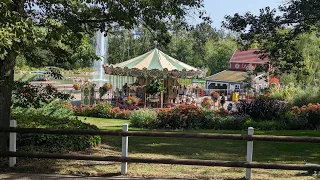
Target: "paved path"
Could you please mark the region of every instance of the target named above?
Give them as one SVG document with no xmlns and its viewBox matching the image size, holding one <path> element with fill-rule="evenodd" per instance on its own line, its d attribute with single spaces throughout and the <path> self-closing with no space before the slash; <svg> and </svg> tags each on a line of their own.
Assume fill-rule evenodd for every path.
<svg viewBox="0 0 320 180">
<path fill-rule="evenodd" d="M 95 180 L 138 180 L 142 179 L 157 180 L 163 180 L 165 179 L 161 179 L 143 178 L 134 178 L 122 176 L 112 177 L 92 177 L 78 176 L 68 175 L 48 174 L 35 174 L 17 173 L 0 173 L 0 179 L 3 180 L 61 180 L 86 180 L 90 179 Z"/>
</svg>

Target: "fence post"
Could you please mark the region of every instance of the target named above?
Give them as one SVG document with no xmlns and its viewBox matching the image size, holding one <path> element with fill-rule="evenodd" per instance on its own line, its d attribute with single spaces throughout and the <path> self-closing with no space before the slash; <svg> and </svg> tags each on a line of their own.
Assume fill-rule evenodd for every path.
<svg viewBox="0 0 320 180">
<path fill-rule="evenodd" d="M 253 141 L 247 141 L 247 159 L 246 157 L 247 162 L 250 162 L 248 163 L 252 162 L 253 146 Z M 251 178 L 252 172 L 251 168 L 246 168 L 246 174 L 245 178 L 248 180 L 252 179 Z M 248 135 L 253 135 L 254 133 L 254 128 L 252 127 L 248 127 Z"/>
<path fill-rule="evenodd" d="M 16 152 L 16 133 L 14 132 L 10 132 L 9 139 L 9 151 L 12 152 Z M 15 166 L 16 162 L 16 157 L 9 157 L 9 167 L 11 167 Z M 16 121 L 17 120 L 10 120 L 10 127 L 11 127 L 15 128 L 17 124 Z"/>
<path fill-rule="evenodd" d="M 122 139 L 122 157 L 128 157 L 128 136 L 123 136 Z M 127 162 L 122 162 L 121 165 L 121 174 L 123 175 L 127 173 Z M 127 132 L 128 130 L 128 124 L 123 124 L 122 129 L 123 132 Z"/>
</svg>

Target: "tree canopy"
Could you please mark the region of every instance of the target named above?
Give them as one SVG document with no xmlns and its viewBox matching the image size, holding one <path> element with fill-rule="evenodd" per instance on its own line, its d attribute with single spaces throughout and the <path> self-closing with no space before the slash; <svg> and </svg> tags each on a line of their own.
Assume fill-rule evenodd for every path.
<svg viewBox="0 0 320 180">
<path fill-rule="evenodd" d="M 9 127 L 9 122 L 13 79 L 15 62 L 18 55 L 24 55 L 28 52 L 46 51 L 52 53 L 57 63 L 72 62 L 77 58 L 72 58 L 72 54 L 78 48 L 80 48 L 86 35 L 91 35 L 98 30 L 105 32 L 106 36 L 112 29 L 117 28 L 130 29 L 136 26 L 143 26 L 150 30 L 157 41 L 162 44 L 170 43 L 170 35 L 168 31 L 174 22 L 180 22 L 181 25 L 188 27 L 185 20 L 187 15 L 193 13 L 206 21 L 211 21 L 205 15 L 204 11 L 199 10 L 203 7 L 203 0 L 166 0 L 160 1 L 138 0 L 2 0 L 0 3 L 0 104 L 0 127 Z M 41 61 L 41 58 L 36 58 L 38 53 L 31 53 L 32 58 L 25 59 L 34 63 Z M 2 147 L 6 141 L 2 138 L 1 142 Z M 46 54 L 46 56 L 51 56 L 51 54 Z"/>
<path fill-rule="evenodd" d="M 283 73 L 300 72 L 305 70 L 304 56 L 303 52 L 299 51 L 299 47 L 295 41 L 300 38 L 299 34 L 307 33 L 314 31 L 319 32 L 320 13 L 318 10 L 320 7 L 320 1 L 316 0 L 288 0 L 287 2 L 276 9 L 272 9 L 268 7 L 260 10 L 260 15 L 254 15 L 248 12 L 243 15 L 237 13 L 232 16 L 227 16 L 223 26 L 238 33 L 238 43 L 245 49 L 247 49 L 254 44 L 258 44 L 261 51 L 261 59 L 267 56 L 270 60 L 270 62 L 276 69 L 276 73 Z"/>
<path fill-rule="evenodd" d="M 108 36 L 109 46 L 109 55 L 108 64 L 114 64 L 125 61 L 143 54 L 157 46 L 157 48 L 169 55 L 183 62 L 195 67 L 204 67 L 209 68 L 208 75 L 219 72 L 229 67 L 229 60 L 236 49 L 237 45 L 233 37 L 221 30 L 219 32 L 207 24 L 202 23 L 197 25 L 192 29 L 188 31 L 184 29 L 178 28 L 171 30 L 172 39 L 170 43 L 166 45 L 160 44 L 156 45 L 150 32 L 145 28 L 140 27 L 130 31 L 126 30 L 121 30 L 115 31 Z M 206 28 L 200 28 L 201 26 Z"/>
</svg>

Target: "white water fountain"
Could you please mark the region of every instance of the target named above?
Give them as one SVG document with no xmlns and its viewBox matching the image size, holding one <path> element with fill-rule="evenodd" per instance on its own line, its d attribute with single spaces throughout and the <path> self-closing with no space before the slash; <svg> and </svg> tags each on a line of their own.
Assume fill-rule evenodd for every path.
<svg viewBox="0 0 320 180">
<path fill-rule="evenodd" d="M 103 36 L 105 35 L 99 31 L 97 31 L 96 34 L 95 48 L 96 54 L 100 59 L 100 60 L 94 62 L 94 66 L 93 67 L 94 73 L 92 81 L 98 86 L 96 87 L 102 87 L 105 82 L 108 82 L 108 79 L 107 79 L 102 66 L 103 65 L 105 64 L 105 61 L 108 55 L 108 41 L 107 37 Z"/>
</svg>

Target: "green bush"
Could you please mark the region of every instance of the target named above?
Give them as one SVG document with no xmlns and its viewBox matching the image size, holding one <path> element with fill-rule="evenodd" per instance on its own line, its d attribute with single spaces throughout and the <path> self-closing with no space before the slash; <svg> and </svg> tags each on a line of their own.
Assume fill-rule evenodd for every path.
<svg viewBox="0 0 320 180">
<path fill-rule="evenodd" d="M 253 121 L 252 119 L 248 119 L 244 124 L 244 127 L 253 127 L 258 130 L 281 130 L 286 128 L 280 123 L 282 122 L 276 121 L 265 121 L 267 120 L 261 121 Z"/>
<path fill-rule="evenodd" d="M 142 110 L 133 111 L 130 115 L 130 123 L 132 127 L 143 128 L 148 128 L 152 127 L 157 116 L 157 113 L 155 111 L 146 109 L 140 109 Z"/>
<path fill-rule="evenodd" d="M 128 120 L 130 117 L 130 115 L 132 111 L 124 109 L 125 110 L 122 110 L 118 107 L 114 107 L 110 109 L 109 112 L 109 118 L 124 119 Z"/>
<path fill-rule="evenodd" d="M 310 103 L 319 103 L 320 101 L 320 87 L 307 87 L 303 88 L 299 88 L 296 93 L 296 94 L 293 95 L 293 100 L 289 103 L 294 106 L 301 106 L 306 105 Z"/>
<path fill-rule="evenodd" d="M 212 111 L 206 111 L 205 113 L 206 125 L 206 129 L 225 130 L 241 130 L 245 128 L 244 126 L 244 122 L 250 117 L 246 116 L 240 116 L 226 115 L 222 115 Z"/>
<path fill-rule="evenodd" d="M 309 129 L 313 129 L 319 130 L 320 128 L 320 119 L 319 121 L 320 113 L 320 103 L 314 104 L 309 103 L 311 104 L 301 106 L 301 107 L 296 106 L 292 107 L 291 112 L 292 113 L 294 114 L 294 118 L 293 119 L 298 122 L 305 124 L 305 127 Z"/>
<path fill-rule="evenodd" d="M 206 124 L 205 115 L 204 111 L 200 107 L 193 105 L 179 105 L 179 106 L 172 108 L 165 108 L 158 111 L 158 115 L 154 125 L 155 128 L 160 128 L 179 129 L 206 129 Z"/>
<path fill-rule="evenodd" d="M 23 82 L 15 81 L 13 88 L 12 97 L 12 99 L 13 107 L 17 107 L 30 108 L 28 107 L 40 108 L 49 103 L 57 99 L 64 100 L 68 101 L 73 98 L 70 94 L 60 92 L 54 87 L 50 84 L 46 86 L 40 85 L 34 86 L 36 85 L 32 85 L 28 82 Z"/>
<path fill-rule="evenodd" d="M 99 145 L 101 142 L 100 136 L 82 135 L 61 135 L 39 134 L 22 134 L 18 133 L 17 138 L 17 146 L 39 146 L 47 148 L 53 151 L 78 150 L 82 150 Z M 14 113 L 11 118 L 17 120 L 17 127 L 26 128 L 40 128 L 63 129 L 84 129 L 99 130 L 96 126 L 84 123 L 76 118 L 57 118 L 49 116 L 44 116 L 40 114 L 26 114 Z"/>
<path fill-rule="evenodd" d="M 273 97 L 264 96 L 260 96 L 253 99 L 255 100 L 249 101 L 239 101 L 236 105 L 236 109 L 232 114 L 238 115 L 239 116 L 243 116 L 248 115 L 252 118 L 257 121 L 260 120 L 275 120 L 282 119 L 284 114 L 288 110 L 288 106 L 286 102 L 280 100 Z"/>
<path fill-rule="evenodd" d="M 272 95 L 272 97 L 283 100 L 289 103 L 290 105 L 295 106 L 301 106 L 306 105 L 310 103 L 316 103 L 320 102 L 320 87 L 316 86 L 303 87 L 295 86 L 288 86 L 286 87 L 279 87 L 270 89 L 270 91 Z"/>
<path fill-rule="evenodd" d="M 76 116 L 97 117 L 95 118 L 109 118 L 110 116 L 110 111 L 112 107 L 110 104 L 106 103 L 101 101 L 102 102 L 98 102 L 95 106 L 90 106 L 84 107 L 82 106 L 78 107 L 74 107 L 73 109 Z"/>
<path fill-rule="evenodd" d="M 30 108 L 14 107 L 12 109 L 12 114 L 15 114 L 23 116 L 24 114 L 33 115 L 41 115 L 56 118 L 66 118 L 74 115 L 73 111 L 72 106 L 69 102 L 59 100 L 55 100 L 47 104 L 40 108 L 35 109 L 37 108 L 31 107 Z"/>
</svg>

